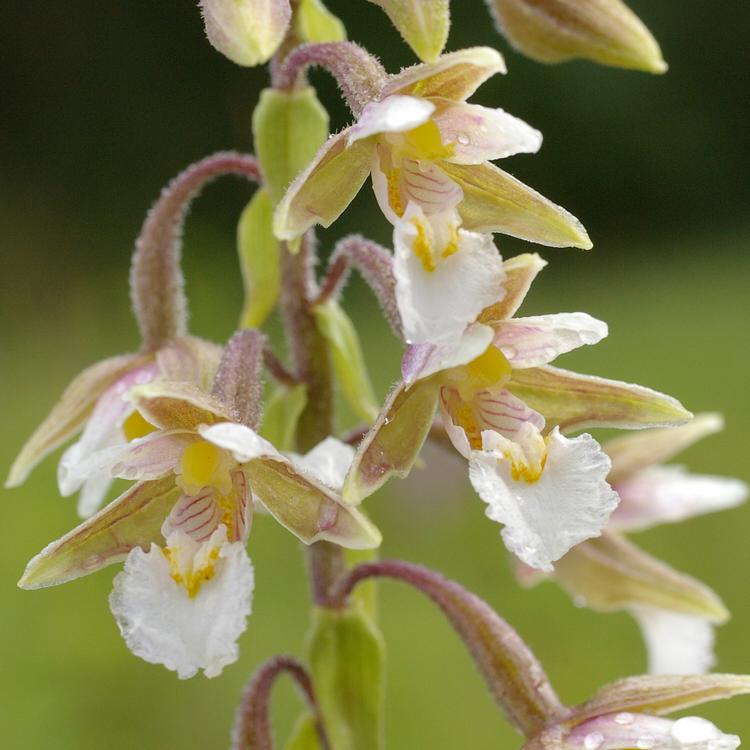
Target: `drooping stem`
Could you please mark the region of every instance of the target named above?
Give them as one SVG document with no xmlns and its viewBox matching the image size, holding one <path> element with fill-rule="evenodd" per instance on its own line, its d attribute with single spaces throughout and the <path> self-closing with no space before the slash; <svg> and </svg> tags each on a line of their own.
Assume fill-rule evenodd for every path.
<svg viewBox="0 0 750 750">
<path fill-rule="evenodd" d="M 256 672 L 246 686 L 236 714 L 232 740 L 232 750 L 273 750 L 274 746 L 270 722 L 270 699 L 271 691 L 276 679 L 282 674 L 286 673 L 294 680 L 315 718 L 318 737 L 322 750 L 330 750 L 330 746 L 317 704 L 311 679 L 303 665 L 290 656 L 277 656 L 264 663 Z"/>
<path fill-rule="evenodd" d="M 366 104 L 378 98 L 387 80 L 387 74 L 377 59 L 360 46 L 351 42 L 331 42 L 325 43 L 301 45 L 288 54 L 281 65 L 273 66 L 273 84 L 275 88 L 290 89 L 302 82 L 305 71 L 312 66 L 320 66 L 329 71 L 336 80 L 350 109 L 355 116 L 359 116 Z"/>
<path fill-rule="evenodd" d="M 345 606 L 348 596 L 358 583 L 370 578 L 389 577 L 406 583 L 419 590 L 439 606 L 467 646 L 498 704 L 503 708 L 512 724 L 527 737 L 533 737 L 546 725 L 564 715 L 566 710 L 553 689 L 540 663 L 513 628 L 506 622 L 484 601 L 458 584 L 433 571 L 417 565 L 395 560 L 385 560 L 359 565 L 343 576 L 331 592 L 329 606 Z"/>
<path fill-rule="evenodd" d="M 396 301 L 396 284 L 393 269 L 393 257 L 391 252 L 377 243 L 359 235 L 351 235 L 338 242 L 330 258 L 327 271 L 321 283 L 321 289 L 315 304 L 320 304 L 329 298 L 338 296 L 346 283 L 351 269 L 355 267 L 376 296 L 386 319 L 397 336 L 403 338 L 402 324 Z"/>
<path fill-rule="evenodd" d="M 152 351 L 187 332 L 187 308 L 181 264 L 182 232 L 186 216 L 192 200 L 207 183 L 222 175 L 234 174 L 256 182 L 261 182 L 260 170 L 254 155 L 231 152 L 219 152 L 191 165 L 169 183 L 149 212 L 136 243 L 130 274 L 131 300 L 141 333 L 144 351 Z"/>
</svg>

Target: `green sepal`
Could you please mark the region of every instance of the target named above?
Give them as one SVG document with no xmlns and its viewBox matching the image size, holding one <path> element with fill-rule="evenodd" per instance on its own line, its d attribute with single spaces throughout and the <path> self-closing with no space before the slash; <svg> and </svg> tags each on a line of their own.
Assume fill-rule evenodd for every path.
<svg viewBox="0 0 750 750">
<path fill-rule="evenodd" d="M 323 750 L 318 736 L 315 716 L 310 712 L 306 712 L 300 716 L 296 723 L 288 740 L 284 746 L 284 750 Z"/>
<path fill-rule="evenodd" d="M 273 233 L 273 204 L 268 192 L 261 188 L 255 194 L 241 214 L 237 229 L 237 243 L 240 266 L 242 274 L 245 298 L 239 328 L 256 328 L 263 324 L 278 300 L 281 282 L 280 253 L 279 243 Z"/>
<path fill-rule="evenodd" d="M 342 21 L 327 8 L 320 0 L 300 0 L 294 14 L 294 29 L 297 36 L 306 43 L 336 42 L 345 41 L 347 37 L 346 29 Z"/>
<path fill-rule="evenodd" d="M 291 91 L 268 89 L 263 91 L 253 116 L 253 131 L 256 153 L 260 162 L 266 187 L 274 205 L 280 201 L 286 189 L 298 173 L 307 166 L 328 136 L 329 117 L 326 111 L 320 103 L 312 86 Z"/>
<path fill-rule="evenodd" d="M 317 609 L 313 614 L 313 622 L 308 644 L 309 660 L 318 703 L 333 750 L 382 750 L 384 745 L 382 716 L 384 695 L 384 644 L 380 634 L 362 606 L 355 599 L 353 605 L 341 610 Z"/>
<path fill-rule="evenodd" d="M 369 423 L 375 422 L 378 412 L 378 407 L 371 382 L 365 364 L 362 349 L 355 326 L 337 301 L 330 299 L 313 309 L 318 329 L 329 345 L 335 372 L 346 401 L 357 416 Z"/>
<path fill-rule="evenodd" d="M 151 543 L 162 541 L 161 526 L 183 491 L 176 485 L 172 475 L 162 479 L 137 483 L 95 515 L 46 548 L 30 561 L 18 585 L 22 588 L 32 589 L 61 584 L 96 571 L 108 565 L 125 559 L 130 550 L 138 546 L 147 550 Z"/>
<path fill-rule="evenodd" d="M 292 387 L 282 386 L 275 391 L 270 398 L 266 407 L 260 434 L 282 452 L 287 452 L 293 450 L 296 430 L 299 419 L 307 404 L 307 388 L 305 384 L 299 384 Z"/>
</svg>

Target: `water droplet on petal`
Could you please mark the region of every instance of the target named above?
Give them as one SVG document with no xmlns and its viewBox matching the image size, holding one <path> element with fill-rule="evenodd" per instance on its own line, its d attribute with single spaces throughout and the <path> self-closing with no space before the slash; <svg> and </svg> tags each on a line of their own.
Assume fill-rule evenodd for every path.
<svg viewBox="0 0 750 750">
<path fill-rule="evenodd" d="M 593 732 L 586 735 L 584 739 L 584 746 L 585 750 L 598 750 L 603 745 L 604 741 L 604 735 L 600 732 Z"/>
<path fill-rule="evenodd" d="M 655 739 L 650 735 L 645 735 L 638 739 L 637 744 L 638 750 L 652 750 L 655 746 Z"/>
<path fill-rule="evenodd" d="M 617 714 L 614 719 L 615 723 L 619 725 L 628 725 L 633 723 L 634 719 L 634 714 L 626 712 L 622 712 Z"/>
<path fill-rule="evenodd" d="M 457 137 L 458 142 L 462 145 L 467 145 L 471 142 L 470 141 L 469 137 L 464 133 L 460 133 Z"/>
</svg>

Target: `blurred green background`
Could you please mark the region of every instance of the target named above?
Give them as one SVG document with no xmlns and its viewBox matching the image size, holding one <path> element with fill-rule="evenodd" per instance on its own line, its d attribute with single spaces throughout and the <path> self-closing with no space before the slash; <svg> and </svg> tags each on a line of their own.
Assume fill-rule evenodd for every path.
<svg viewBox="0 0 750 750">
<path fill-rule="evenodd" d="M 541 250 L 552 263 L 535 285 L 525 313 L 584 310 L 610 323 L 610 338 L 599 346 L 567 356 L 562 366 L 645 384 L 677 395 L 690 409 L 724 411 L 728 430 L 683 455 L 691 469 L 749 478 L 747 426 L 750 415 L 748 324 L 750 162 L 747 122 L 747 39 L 750 5 L 735 0 L 706 3 L 631 3 L 661 40 L 671 73 L 659 78 L 575 63 L 553 68 L 537 65 L 512 52 L 494 30 L 481 0 L 456 0 L 449 48 L 488 43 L 507 53 L 510 74 L 486 83 L 474 100 L 506 108 L 545 132 L 543 152 L 506 161 L 504 167 L 583 219 L 595 243 L 595 251 Z M 205 42 L 196 3 L 176 0 L 114 2 L 27 0 L 0 4 L 0 219 L 2 223 L 2 382 L 4 424 L 0 439 L 0 466 L 5 466 L 72 376 L 92 361 L 138 346 L 126 286 L 129 253 L 145 212 L 165 182 L 191 161 L 223 148 L 251 149 L 248 121 L 266 72 L 235 68 Z M 301 653 L 308 609 L 302 552 L 287 533 L 263 518 L 254 526 L 250 547 L 258 578 L 254 613 L 241 643 L 242 658 L 217 680 L 178 681 L 171 673 L 130 656 L 119 636 L 106 604 L 114 568 L 54 590 L 22 593 L 14 586 L 28 558 L 75 523 L 74 503 L 57 497 L 54 456 L 21 489 L 2 492 L 0 561 L 0 744 L 5 748 L 219 748 L 227 746 L 230 721 L 244 682 L 259 662 L 275 652 Z M 644 670 L 645 657 L 635 625 L 626 615 L 600 615 L 576 608 L 553 584 L 521 592 L 511 577 L 496 525 L 486 520 L 458 458 L 428 451 L 427 468 L 370 499 L 368 508 L 385 533 L 384 554 L 430 565 L 463 582 L 495 606 L 535 649 L 565 700 L 580 701 L 605 681 Z M 388 645 L 387 734 L 389 748 L 513 748 L 521 744 L 491 702 L 463 647 L 430 603 L 395 583 L 381 586 L 382 625 Z M 750 672 L 750 597 L 748 593 L 750 506 L 641 535 L 642 546 L 711 584 L 724 598 L 734 617 L 718 634 L 719 671 Z M 224 341 L 236 322 L 242 295 L 234 258 L 234 224 L 252 189 L 231 179 L 208 188 L 187 223 L 186 264 L 194 333 Z M 370 293 L 355 282 L 345 300 L 363 335 L 368 361 L 381 396 L 396 377 L 399 346 L 376 315 Z M 351 38 L 365 42 L 393 71 L 412 59 L 377 7 L 361 0 L 332 0 L 328 5 L 346 21 Z M 339 235 L 359 229 L 387 243 L 389 231 L 366 188 L 342 222 L 321 235 L 326 253 Z M 728 731 L 750 735 L 750 698 L 701 710 Z M 275 713 L 281 733 L 287 729 L 299 706 L 286 684 L 278 689 Z M 314 74 L 337 128 L 347 120 L 329 78 Z M 498 238 L 503 254 L 514 254 L 523 244 Z"/>
</svg>

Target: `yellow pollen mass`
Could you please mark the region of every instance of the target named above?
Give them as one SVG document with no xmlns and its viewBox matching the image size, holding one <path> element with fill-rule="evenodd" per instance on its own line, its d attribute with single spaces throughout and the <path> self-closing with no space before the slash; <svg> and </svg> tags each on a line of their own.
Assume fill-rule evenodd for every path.
<svg viewBox="0 0 750 750">
<path fill-rule="evenodd" d="M 158 429 L 145 419 L 137 409 L 124 421 L 122 427 L 125 437 L 128 442 L 145 436 Z"/>
<path fill-rule="evenodd" d="M 434 160 L 448 158 L 454 155 L 455 149 L 454 143 L 444 144 L 439 129 L 433 120 L 430 120 L 407 132 L 405 136 L 406 143 L 420 158 L 428 160 Z"/>
<path fill-rule="evenodd" d="M 399 217 L 403 216 L 404 208 L 400 191 L 400 184 L 401 169 L 394 167 L 387 171 L 388 202 L 393 211 Z"/>
<path fill-rule="evenodd" d="M 413 243 L 413 251 L 422 264 L 425 270 L 430 273 L 435 271 L 436 266 L 426 230 L 422 223 L 414 218 L 413 223 L 417 231 L 417 235 Z"/>
<path fill-rule="evenodd" d="M 219 548 L 215 547 L 210 550 L 207 560 L 204 565 L 190 570 L 184 573 L 180 569 L 176 557 L 169 547 L 161 551 L 169 564 L 171 577 L 178 585 L 182 585 L 186 590 L 191 599 L 197 595 L 203 583 L 213 578 L 215 574 L 215 563 L 219 556 Z"/>
<path fill-rule="evenodd" d="M 470 362 L 465 366 L 473 386 L 478 390 L 491 386 L 496 386 L 505 381 L 512 371 L 512 367 L 500 349 L 491 344 L 484 353 Z"/>
<path fill-rule="evenodd" d="M 186 484 L 198 487 L 210 486 L 219 467 L 219 448 L 203 440 L 197 440 L 189 445 L 183 452 L 181 464 L 181 474 Z"/>
<path fill-rule="evenodd" d="M 547 458 L 547 453 L 545 452 L 536 466 L 531 466 L 523 461 L 517 461 L 515 457 L 509 453 L 503 455 L 511 463 L 511 475 L 515 481 L 523 481 L 528 484 L 532 484 L 538 481 L 541 477 L 545 467 Z"/>
</svg>

